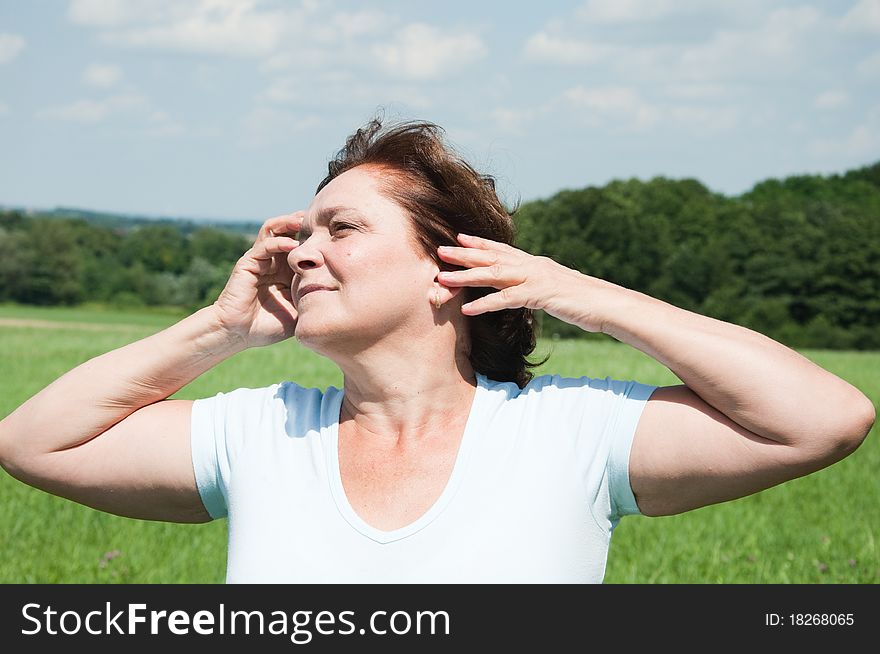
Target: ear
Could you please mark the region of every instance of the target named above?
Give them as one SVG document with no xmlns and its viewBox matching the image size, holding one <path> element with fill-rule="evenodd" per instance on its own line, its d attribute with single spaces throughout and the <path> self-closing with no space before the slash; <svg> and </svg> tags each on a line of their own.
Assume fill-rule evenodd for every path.
<svg viewBox="0 0 880 654">
<path fill-rule="evenodd" d="M 441 301 L 445 303 L 446 302 L 453 299 L 463 291 L 465 287 L 451 287 L 443 286 L 441 283 L 439 286 Z"/>
<path fill-rule="evenodd" d="M 428 295 L 429 302 L 434 303 L 437 292 L 438 293 L 442 304 L 445 304 L 456 297 L 463 291 L 465 287 L 448 287 L 439 282 L 435 277 L 434 284 L 429 288 Z"/>
</svg>

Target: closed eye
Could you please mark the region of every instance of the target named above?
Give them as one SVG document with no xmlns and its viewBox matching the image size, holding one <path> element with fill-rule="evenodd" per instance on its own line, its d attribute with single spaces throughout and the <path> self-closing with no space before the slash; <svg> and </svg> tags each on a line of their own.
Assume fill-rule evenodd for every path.
<svg viewBox="0 0 880 654">
<path fill-rule="evenodd" d="M 347 223 L 337 222 L 332 224 L 332 229 L 335 231 L 356 229 L 353 225 Z"/>
</svg>

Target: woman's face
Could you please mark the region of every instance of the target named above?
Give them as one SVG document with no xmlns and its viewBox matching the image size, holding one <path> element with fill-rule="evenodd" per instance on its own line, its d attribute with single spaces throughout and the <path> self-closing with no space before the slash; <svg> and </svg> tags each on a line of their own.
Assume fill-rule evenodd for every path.
<svg viewBox="0 0 880 654">
<path fill-rule="evenodd" d="M 298 318 L 295 335 L 298 340 L 316 351 L 328 354 L 341 349 L 357 349 L 385 338 L 413 337 L 423 335 L 432 317 L 430 301 L 438 266 L 416 246 L 411 236 L 410 220 L 403 209 L 379 191 L 377 176 L 388 174 L 380 169 L 361 166 L 349 170 L 335 178 L 316 195 L 305 213 L 298 238 L 300 245 L 288 254 L 288 261 L 294 271 L 292 295 Z M 314 284 L 325 290 L 308 290 Z"/>
</svg>

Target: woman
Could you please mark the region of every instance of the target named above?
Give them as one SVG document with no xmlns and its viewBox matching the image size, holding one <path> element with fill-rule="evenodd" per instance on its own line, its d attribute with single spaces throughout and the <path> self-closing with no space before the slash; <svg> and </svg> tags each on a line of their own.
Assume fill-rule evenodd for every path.
<svg viewBox="0 0 880 654">
<path fill-rule="evenodd" d="M 494 185 L 445 147 L 439 127 L 411 122 L 385 129 L 375 120 L 348 139 L 307 210 L 266 220 L 252 248 L 238 261 L 218 301 L 159 333 L 92 359 L 56 380 L 0 423 L 0 459 L 7 471 L 28 484 L 110 513 L 151 520 L 199 522 L 229 516 L 228 582 L 601 582 L 611 533 L 624 514 L 668 515 L 744 496 L 826 467 L 857 449 L 875 421 L 874 405 L 856 388 L 761 334 L 688 311 L 513 248 L 512 222 L 494 192 Z M 531 375 L 526 357 L 534 350 L 533 309 L 634 346 L 669 367 L 685 384 L 660 388 L 631 381 Z M 193 379 L 237 352 L 293 337 L 336 363 L 345 375 L 343 389 L 314 390 L 289 382 L 192 401 L 166 399 Z"/>
</svg>

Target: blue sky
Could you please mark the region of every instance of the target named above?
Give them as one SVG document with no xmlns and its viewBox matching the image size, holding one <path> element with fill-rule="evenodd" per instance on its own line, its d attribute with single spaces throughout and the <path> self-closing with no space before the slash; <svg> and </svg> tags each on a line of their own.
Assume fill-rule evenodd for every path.
<svg viewBox="0 0 880 654">
<path fill-rule="evenodd" d="M 580 188 L 622 178 L 695 177 L 717 192 L 738 195 L 763 178 L 805 173 L 834 173 L 880 160 L 880 0 L 800 1 L 588 0 L 538 3 L 434 1 L 380 2 L 240 0 L 0 0 L 0 204 L 44 208 L 62 206 L 160 216 L 260 220 L 307 206 L 330 158 L 349 134 L 382 107 L 389 117 L 428 119 L 445 127 L 450 139 L 478 169 L 495 175 L 507 202 L 547 197 L 563 188 Z"/>
</svg>

